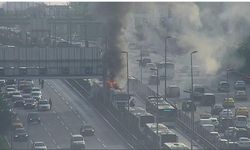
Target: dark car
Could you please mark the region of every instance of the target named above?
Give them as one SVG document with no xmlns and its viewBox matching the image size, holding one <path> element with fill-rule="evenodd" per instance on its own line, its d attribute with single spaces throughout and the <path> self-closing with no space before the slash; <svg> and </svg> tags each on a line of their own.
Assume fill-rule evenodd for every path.
<svg viewBox="0 0 250 150">
<path fill-rule="evenodd" d="M 36 108 L 37 104 L 37 101 L 35 99 L 31 98 L 28 98 L 24 100 L 24 107 L 25 109 L 29 109 Z"/>
<path fill-rule="evenodd" d="M 223 106 L 220 104 L 215 104 L 211 110 L 211 114 L 214 115 L 219 115 L 219 113 L 223 110 Z"/>
<path fill-rule="evenodd" d="M 95 130 L 94 129 L 91 125 L 83 125 L 82 127 L 81 125 L 80 134 L 83 136 L 89 136 L 94 135 Z"/>
<path fill-rule="evenodd" d="M 32 112 L 28 114 L 27 118 L 27 122 L 30 123 L 40 123 L 41 121 L 38 113 L 36 112 Z"/>
<path fill-rule="evenodd" d="M 24 105 L 24 101 L 22 97 L 18 96 L 13 96 L 12 101 L 13 99 L 13 106 L 16 107 L 23 107 Z"/>
<path fill-rule="evenodd" d="M 17 141 L 26 142 L 28 139 L 28 135 L 24 128 L 17 128 L 14 133 L 14 137 L 13 137 L 15 141 Z"/>
<path fill-rule="evenodd" d="M 230 84 L 226 81 L 220 81 L 218 84 L 218 88 L 217 88 L 219 92 L 230 92 Z"/>
<path fill-rule="evenodd" d="M 182 110 L 186 112 L 191 112 L 193 108 L 195 112 L 196 110 L 196 105 L 190 100 L 187 101 L 184 101 L 182 104 Z"/>
<path fill-rule="evenodd" d="M 204 95 L 202 96 L 200 104 L 203 106 L 211 106 L 211 107 L 215 105 L 215 95 L 212 93 L 204 93 Z"/>
</svg>

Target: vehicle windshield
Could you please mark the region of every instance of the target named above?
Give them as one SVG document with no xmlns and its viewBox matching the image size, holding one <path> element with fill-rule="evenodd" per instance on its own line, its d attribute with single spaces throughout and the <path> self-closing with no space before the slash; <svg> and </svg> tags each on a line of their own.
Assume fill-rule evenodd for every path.
<svg viewBox="0 0 250 150">
<path fill-rule="evenodd" d="M 17 128 L 16 133 L 25 133 L 25 130 L 23 129 L 18 129 Z"/>
<path fill-rule="evenodd" d="M 40 143 L 35 143 L 35 146 L 44 146 L 46 145 L 42 142 L 38 142 Z"/>
<path fill-rule="evenodd" d="M 76 141 L 83 141 L 83 137 L 74 137 L 73 140 Z"/>
<path fill-rule="evenodd" d="M 48 104 L 48 101 L 39 101 L 39 104 Z"/>
<path fill-rule="evenodd" d="M 229 87 L 229 83 L 221 83 L 221 86 L 224 87 Z"/>
<path fill-rule="evenodd" d="M 29 95 L 24 95 L 21 97 L 26 98 L 31 98 L 31 96 Z"/>
<path fill-rule="evenodd" d="M 39 96 L 41 94 L 39 93 L 32 93 L 32 96 Z"/>
<path fill-rule="evenodd" d="M 240 121 L 247 121 L 246 117 L 237 117 L 237 120 Z"/>
<path fill-rule="evenodd" d="M 203 93 L 205 92 L 205 89 L 202 87 L 197 87 L 193 90 L 196 92 Z"/>
<path fill-rule="evenodd" d="M 35 101 L 33 100 L 25 100 L 25 103 L 33 103 Z"/>
<path fill-rule="evenodd" d="M 32 118 L 38 118 L 38 114 L 36 113 L 32 113 L 28 115 Z"/>
</svg>

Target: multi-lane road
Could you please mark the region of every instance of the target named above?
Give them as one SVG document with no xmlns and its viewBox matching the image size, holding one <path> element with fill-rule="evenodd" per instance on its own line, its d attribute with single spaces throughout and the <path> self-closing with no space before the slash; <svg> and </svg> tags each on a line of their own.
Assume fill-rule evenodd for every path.
<svg viewBox="0 0 250 150">
<path fill-rule="evenodd" d="M 49 149 L 70 149 L 70 138 L 71 134 L 79 134 L 81 125 L 86 124 L 92 125 L 95 129 L 95 136 L 85 137 L 86 143 L 86 149 L 131 149 L 131 146 L 99 112 L 83 97 L 81 96 L 64 82 L 60 80 L 45 80 L 45 85 L 42 91 L 44 98 L 52 98 L 52 110 L 43 112 L 39 112 L 41 119 L 41 124 L 35 125 L 36 124 L 28 125 L 26 122 L 26 117 L 28 112 L 37 110 L 25 110 L 21 108 L 16 108 L 15 110 L 23 123 L 30 136 L 28 143 L 18 142 L 13 142 L 13 149 L 28 149 L 32 147 L 32 142 L 37 141 L 44 141 Z"/>
</svg>

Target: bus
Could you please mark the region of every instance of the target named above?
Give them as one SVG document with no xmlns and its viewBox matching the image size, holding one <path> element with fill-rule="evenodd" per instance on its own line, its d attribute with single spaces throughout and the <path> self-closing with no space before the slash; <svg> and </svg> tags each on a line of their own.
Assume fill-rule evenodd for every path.
<svg viewBox="0 0 250 150">
<path fill-rule="evenodd" d="M 146 111 L 144 108 L 140 107 L 131 107 L 130 106 L 129 111 L 127 115 L 129 116 L 129 123 L 130 129 L 134 132 L 132 133 L 136 133 L 136 134 L 141 136 L 145 128 L 147 123 L 151 123 L 155 122 L 155 117 L 151 114 L 147 112 Z"/>
<path fill-rule="evenodd" d="M 164 143 L 163 147 L 161 148 L 164 150 L 190 150 L 188 146 L 183 143 L 176 142 L 178 143 Z"/>
<path fill-rule="evenodd" d="M 157 63 L 158 72 L 160 80 L 161 79 L 165 79 L 165 65 L 166 67 L 166 79 L 173 79 L 175 75 L 175 64 L 171 62 L 165 62 L 167 63 L 163 62 L 159 62 L 161 63 Z"/>
<path fill-rule="evenodd" d="M 164 143 L 169 142 L 178 142 L 178 136 L 166 126 L 164 124 L 160 123 L 158 125 L 158 136 L 157 133 L 157 123 L 147 123 L 145 128 L 144 133 L 146 137 L 146 138 L 152 145 L 154 149 L 159 149 L 163 147 Z"/>
<path fill-rule="evenodd" d="M 158 100 L 158 104 L 159 122 L 175 122 L 177 115 L 177 109 L 169 103 L 166 101 L 165 101 L 163 97 L 159 97 Z M 146 111 L 155 115 L 157 112 L 157 97 L 155 96 L 149 96 L 146 103 Z"/>
</svg>

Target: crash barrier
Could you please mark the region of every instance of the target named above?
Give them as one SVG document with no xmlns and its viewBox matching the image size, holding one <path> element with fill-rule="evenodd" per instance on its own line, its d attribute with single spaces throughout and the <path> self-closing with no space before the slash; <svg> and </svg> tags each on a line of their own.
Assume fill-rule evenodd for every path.
<svg viewBox="0 0 250 150">
<path fill-rule="evenodd" d="M 219 145 L 218 141 L 214 141 L 214 138 L 210 136 L 211 134 L 201 126 L 198 124 L 194 124 L 194 130 L 192 133 L 192 121 L 190 117 L 182 111 L 180 110 L 178 110 L 178 114 L 177 116 L 176 123 L 183 131 L 187 131 L 187 132 L 195 141 L 201 145 L 206 149 L 212 150 L 219 150 L 221 146 Z M 130 93 L 138 96 L 146 102 L 148 96 L 157 95 L 157 93 L 151 89 L 151 88 L 146 85 L 142 83 L 138 79 L 135 78 L 131 79 L 130 80 L 130 86 L 129 90 L 132 92 Z M 168 101 L 168 102 L 174 106 L 175 106 L 172 102 Z"/>
</svg>

